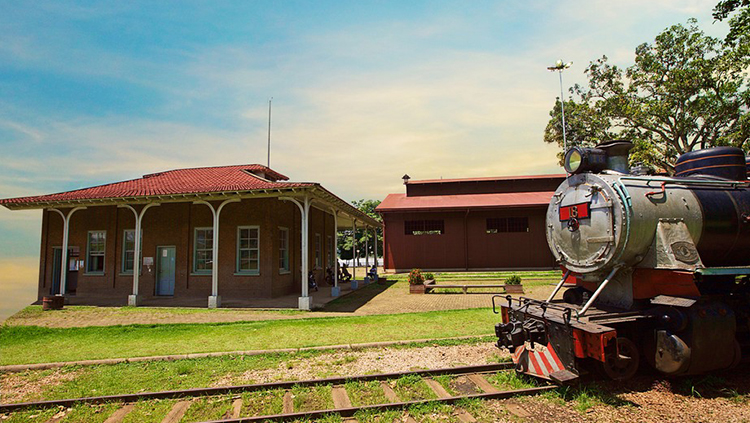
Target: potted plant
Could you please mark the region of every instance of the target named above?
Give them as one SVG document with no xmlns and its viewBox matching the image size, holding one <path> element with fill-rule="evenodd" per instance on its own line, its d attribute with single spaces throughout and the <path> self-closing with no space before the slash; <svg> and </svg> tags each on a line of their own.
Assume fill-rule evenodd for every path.
<svg viewBox="0 0 750 423">
<path fill-rule="evenodd" d="M 411 270 L 408 276 L 408 280 L 410 289 L 409 290 L 410 294 L 425 294 L 425 288 L 424 283 L 425 279 L 423 274 L 421 273 L 421 269 L 415 269 L 417 268 Z"/>
<path fill-rule="evenodd" d="M 523 286 L 521 284 L 522 280 L 520 276 L 514 274 L 505 279 L 505 289 L 506 293 L 513 294 L 524 294 Z"/>
</svg>

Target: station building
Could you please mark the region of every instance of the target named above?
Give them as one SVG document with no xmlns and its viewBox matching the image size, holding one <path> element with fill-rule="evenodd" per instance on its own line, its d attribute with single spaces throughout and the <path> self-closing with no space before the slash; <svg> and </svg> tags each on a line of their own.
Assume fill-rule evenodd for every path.
<svg viewBox="0 0 750 423">
<path fill-rule="evenodd" d="M 69 303 L 97 305 L 153 304 L 173 306 L 241 306 L 249 299 L 299 295 L 299 309 L 310 309 L 312 301 L 307 282 L 308 269 L 313 270 L 318 281 L 322 281 L 326 267 L 336 267 L 337 230 L 350 228 L 373 229 L 381 225 L 317 183 L 289 181 L 287 177 L 265 166 L 253 164 L 172 170 L 146 175 L 142 178 L 55 194 L 0 200 L 0 204 L 11 210 L 43 209 L 38 297 L 63 294 Z"/>
<path fill-rule="evenodd" d="M 425 180 L 413 181 L 405 174 L 404 179 L 405 193 L 388 195 L 376 209 L 383 218 L 384 232 L 384 266 L 387 271 L 404 272 L 416 268 L 434 271 L 461 271 L 507 269 L 530 269 L 555 268 L 556 264 L 546 242 L 545 226 L 546 210 L 554 192 L 566 175 L 549 175 Z"/>
</svg>

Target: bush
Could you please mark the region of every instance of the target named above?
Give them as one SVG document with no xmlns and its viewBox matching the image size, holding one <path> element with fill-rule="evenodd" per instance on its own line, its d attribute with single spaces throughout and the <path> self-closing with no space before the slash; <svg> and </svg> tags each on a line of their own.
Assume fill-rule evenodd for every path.
<svg viewBox="0 0 750 423">
<path fill-rule="evenodd" d="M 423 276 L 425 280 L 435 280 L 435 277 L 433 273 L 424 273 Z"/>
<path fill-rule="evenodd" d="M 423 284 L 425 279 L 421 272 L 421 269 L 416 268 L 411 270 L 408 276 L 408 280 L 410 285 L 421 285 Z"/>
<path fill-rule="evenodd" d="M 522 278 L 518 275 L 514 274 L 505 279 L 505 284 L 510 285 L 520 285 L 522 281 Z"/>
</svg>

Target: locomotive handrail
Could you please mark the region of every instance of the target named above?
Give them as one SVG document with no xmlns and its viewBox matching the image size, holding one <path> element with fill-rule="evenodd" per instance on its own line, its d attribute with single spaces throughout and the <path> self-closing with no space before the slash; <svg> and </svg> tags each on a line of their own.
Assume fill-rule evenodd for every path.
<svg viewBox="0 0 750 423">
<path fill-rule="evenodd" d="M 690 185 L 703 186 L 728 187 L 734 188 L 743 187 L 750 187 L 750 181 L 746 182 L 738 181 L 702 180 L 692 179 L 680 179 L 668 177 L 657 178 L 649 177 L 621 176 L 618 180 L 644 181 L 648 183 L 653 182 L 668 184 Z"/>
<path fill-rule="evenodd" d="M 493 295 L 492 298 L 492 309 L 494 314 L 499 314 L 496 310 L 496 306 L 495 299 L 496 297 L 503 298 L 501 295 Z"/>
</svg>

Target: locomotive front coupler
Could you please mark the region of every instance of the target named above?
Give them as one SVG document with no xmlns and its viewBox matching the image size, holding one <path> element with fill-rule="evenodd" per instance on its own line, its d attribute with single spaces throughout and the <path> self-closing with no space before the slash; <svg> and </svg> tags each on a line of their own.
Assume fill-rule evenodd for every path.
<svg viewBox="0 0 750 423">
<path fill-rule="evenodd" d="M 510 295 L 503 297 L 497 295 L 492 298 L 494 314 L 499 314 L 496 307 L 495 298 L 505 298 L 508 302 L 507 308 L 501 306 L 502 322 L 495 325 L 495 333 L 498 338 L 497 344 L 498 348 L 514 351 L 518 347 L 527 343 L 532 350 L 537 343 L 543 346 L 549 342 L 547 328 L 549 324 L 546 315 L 546 309 L 553 308 L 561 310 L 569 323 L 573 311 L 566 307 L 562 307 L 543 301 L 522 297 L 517 300 L 517 306 L 513 305 L 514 300 Z M 532 305 L 539 306 L 542 310 L 541 315 L 531 315 L 527 309 Z M 516 319 L 519 313 L 523 316 L 522 320 Z"/>
</svg>

